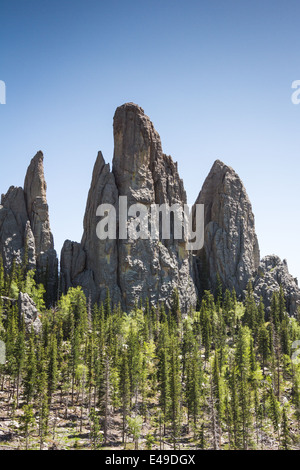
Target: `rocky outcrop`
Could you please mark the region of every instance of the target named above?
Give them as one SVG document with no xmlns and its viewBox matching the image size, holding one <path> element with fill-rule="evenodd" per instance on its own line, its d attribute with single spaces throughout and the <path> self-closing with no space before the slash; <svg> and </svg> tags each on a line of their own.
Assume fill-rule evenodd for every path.
<svg viewBox="0 0 300 470">
<path fill-rule="evenodd" d="M 104 299 L 108 287 L 112 298 L 116 302 L 121 301 L 123 308 L 128 311 L 133 307 L 137 298 L 147 299 L 156 304 L 162 301 L 169 302 L 174 289 L 178 288 L 182 309 L 187 310 L 189 306 L 196 303 L 196 292 L 192 276 L 190 253 L 185 248 L 185 241 L 175 239 L 172 226 L 170 240 L 136 240 L 119 238 L 119 222 L 117 226 L 117 238 L 110 240 L 99 240 L 96 233 L 96 227 L 99 220 L 96 216 L 96 208 L 103 203 L 113 204 L 118 214 L 120 196 L 127 196 L 127 206 L 140 203 L 149 208 L 153 204 L 185 204 L 186 196 L 182 181 L 179 177 L 176 165 L 169 156 L 163 155 L 160 138 L 149 118 L 140 107 L 132 103 L 127 103 L 117 109 L 114 118 L 114 154 L 112 171 L 104 161 L 103 156 L 99 153 L 94 169 L 91 187 L 89 192 L 84 220 L 84 232 L 80 247 L 69 241 L 63 247 L 61 258 L 61 271 L 65 288 L 74 285 L 84 285 L 87 294 L 95 301 Z M 85 252 L 85 269 L 80 272 L 74 267 L 81 265 L 77 257 L 84 258 Z"/>
<path fill-rule="evenodd" d="M 300 290 L 298 286 L 298 281 L 289 274 L 288 268 L 286 260 L 281 260 L 277 255 L 268 255 L 261 260 L 257 274 L 253 281 L 254 293 L 258 301 L 260 297 L 262 297 L 268 313 L 273 293 L 279 291 L 281 285 L 285 295 L 287 312 L 293 316 L 297 316 L 297 311 L 300 306 Z"/>
<path fill-rule="evenodd" d="M 96 233 L 96 228 L 100 218 L 96 216 L 97 207 L 101 204 L 111 204 L 118 212 L 118 190 L 115 181 L 114 175 L 111 173 L 109 164 L 106 164 L 101 152 L 98 153 L 93 172 L 91 186 L 89 191 L 84 219 L 84 231 L 81 244 L 86 255 L 86 264 L 85 285 L 88 286 L 89 292 L 93 299 L 104 300 L 107 292 L 108 287 L 112 298 L 116 304 L 121 301 L 121 294 L 118 283 L 118 272 L 119 262 L 118 243 L 117 239 L 110 239 L 100 240 Z"/>
<path fill-rule="evenodd" d="M 40 333 L 42 330 L 42 324 L 40 319 L 38 315 L 38 311 L 36 306 L 34 302 L 28 294 L 20 292 L 18 299 L 18 306 L 19 314 L 20 318 L 24 319 L 25 327 L 26 331 L 30 334 L 32 328 L 35 333 Z"/>
<path fill-rule="evenodd" d="M 224 289 L 235 290 L 238 296 L 242 299 L 249 279 L 253 282 L 256 299 L 262 296 L 268 309 L 273 292 L 282 286 L 287 300 L 287 310 L 292 315 L 296 314 L 300 301 L 300 291 L 294 278 L 289 274 L 286 263 L 274 255 L 266 257 L 261 261 L 251 205 L 242 181 L 232 168 L 217 159 L 204 183 L 196 202 L 204 205 L 204 219 L 205 231 L 203 248 L 192 254 L 187 248 L 187 237 L 176 238 L 173 218 L 170 224 L 170 237 L 163 238 L 160 224 L 160 238 L 133 239 L 127 232 L 133 229 L 132 221 L 139 217 L 139 203 L 150 213 L 151 206 L 165 204 L 169 207 L 175 204 L 182 215 L 186 195 L 183 183 L 178 174 L 177 164 L 163 152 L 160 138 L 149 118 L 140 107 L 132 103 L 127 103 L 116 109 L 113 126 L 114 150 L 112 169 L 105 162 L 101 152 L 97 155 L 86 205 L 81 243 L 68 240 L 64 243 L 61 254 L 61 288 L 64 293 L 72 286 L 82 286 L 91 303 L 104 300 L 109 289 L 113 303 L 121 303 L 124 310 L 129 311 L 138 299 L 149 299 L 154 305 L 164 301 L 168 306 L 175 287 L 178 291 L 183 313 L 196 304 L 196 299 L 206 288 L 215 291 L 219 277 Z M 57 259 L 49 220 L 42 152 L 38 152 L 32 160 L 28 168 L 23 188 L 10 187 L 7 193 L 1 197 L 0 214 L 0 251 L 6 272 L 10 270 L 14 259 L 18 264 L 26 259 L 29 267 L 36 270 L 38 279 L 47 286 L 47 306 L 56 299 L 57 287 Z M 117 216 L 114 238 L 100 238 L 97 230 L 101 215 L 96 210 L 103 204 L 113 207 Z M 120 202 L 125 196 L 127 208 L 134 206 L 137 213 L 119 217 Z M 147 214 L 147 226 L 150 227 Z"/>
<path fill-rule="evenodd" d="M 57 273 L 57 257 L 54 248 L 53 237 L 50 228 L 48 207 L 46 197 L 46 184 L 44 176 L 43 161 L 43 153 L 39 151 L 31 161 L 25 178 L 24 189 L 11 186 L 6 194 L 1 196 L 0 215 L 0 252 L 2 256 L 5 270 L 10 271 L 14 259 L 18 265 L 26 258 L 28 263 L 29 268 L 37 270 L 38 281 L 42 281 L 46 284 L 48 295 L 48 303 L 56 297 Z"/>
<path fill-rule="evenodd" d="M 0 252 L 2 256 L 5 270 L 10 271 L 12 264 L 14 258 L 17 263 L 21 263 L 24 257 L 24 249 L 26 237 L 28 235 L 28 231 L 27 227 L 28 217 L 23 189 L 19 187 L 15 187 L 11 186 L 6 194 L 1 196 L 0 215 Z M 35 266 L 35 258 L 33 256 L 29 261 Z"/>
<path fill-rule="evenodd" d="M 46 191 L 47 187 L 44 175 L 43 154 L 40 150 L 32 159 L 27 171 L 24 184 L 24 192 L 27 210 L 32 232 L 35 242 L 36 263 L 38 279 L 43 281 L 46 285 L 50 299 L 55 298 L 57 286 L 57 256 L 54 247 L 54 242 L 52 233 L 50 228 L 49 211 L 46 195 Z"/>
<path fill-rule="evenodd" d="M 257 303 L 261 296 L 268 312 L 273 292 L 278 290 L 282 287 L 286 298 L 287 310 L 290 315 L 295 315 L 300 304 L 300 290 L 295 279 L 289 274 L 286 261 L 281 261 L 279 257 L 274 255 L 267 256 L 260 261 L 260 257 L 251 204 L 241 180 L 232 168 L 217 160 L 214 164 L 204 183 L 196 203 L 204 204 L 205 222 L 205 239 L 203 249 L 195 254 L 195 281 L 198 287 L 200 295 L 206 289 L 216 290 L 218 274 L 224 289 L 235 290 L 239 298 L 244 297 L 246 287 L 248 282 L 252 282 Z"/>
<path fill-rule="evenodd" d="M 254 217 L 248 196 L 241 180 L 232 168 L 217 160 L 214 164 L 204 183 L 196 202 L 198 204 L 204 204 L 205 222 L 205 240 L 203 249 L 196 254 L 195 261 L 195 274 L 200 291 L 207 288 L 216 289 L 218 274 L 224 288 L 235 289 L 238 296 L 242 295 L 249 281 L 258 268 L 260 257 L 257 237 L 255 232 Z"/>
</svg>

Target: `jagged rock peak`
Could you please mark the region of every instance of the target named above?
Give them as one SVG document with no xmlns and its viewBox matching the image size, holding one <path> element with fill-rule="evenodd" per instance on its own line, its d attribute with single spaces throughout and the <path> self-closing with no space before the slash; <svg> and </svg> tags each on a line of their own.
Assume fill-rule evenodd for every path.
<svg viewBox="0 0 300 470">
<path fill-rule="evenodd" d="M 39 150 L 31 161 L 26 174 L 24 184 L 24 192 L 26 203 L 28 216 L 35 242 L 35 248 L 38 278 L 47 285 L 49 293 L 49 301 L 55 298 L 57 286 L 57 255 L 54 249 L 54 241 L 50 226 L 49 211 L 46 194 L 47 188 L 44 174 L 43 153 Z"/>
<path fill-rule="evenodd" d="M 139 202 L 146 204 L 154 202 L 158 204 L 167 203 L 186 203 L 186 197 L 183 182 L 179 176 L 177 165 L 170 156 L 163 154 L 160 136 L 149 118 L 141 107 L 133 103 L 127 103 L 117 108 L 114 117 L 114 156 L 112 169 L 120 195 L 127 195 L 129 203 Z"/>
<path fill-rule="evenodd" d="M 178 290 L 182 306 L 185 311 L 196 302 L 196 294 L 191 269 L 191 258 L 182 241 L 171 239 L 160 242 L 156 240 L 132 240 L 121 237 L 114 240 L 99 240 L 96 235 L 96 226 L 98 222 L 95 209 L 101 204 L 108 203 L 118 209 L 119 196 L 127 196 L 127 206 L 138 203 L 148 206 L 152 204 L 163 204 L 186 203 L 186 195 L 182 181 L 179 177 L 176 165 L 170 157 L 163 154 L 159 135 L 141 107 L 131 102 L 118 107 L 115 113 L 113 126 L 114 140 L 114 152 L 112 172 L 106 164 L 100 152 L 95 163 L 84 219 L 84 232 L 80 248 L 69 243 L 65 245 L 62 254 L 62 270 L 65 274 L 65 285 L 82 285 L 94 301 L 103 299 L 108 287 L 114 303 L 120 301 L 127 312 L 133 307 L 138 298 L 148 299 L 153 303 L 157 304 L 162 301 L 169 301 L 176 286 Z M 79 265 L 76 260 L 82 249 L 86 255 L 85 268 L 80 273 L 73 267 Z"/>
<path fill-rule="evenodd" d="M 46 183 L 44 175 L 43 158 L 43 154 L 40 150 L 32 159 L 26 173 L 24 184 L 24 189 L 11 186 L 6 194 L 2 196 L 0 210 L 0 251 L 3 258 L 5 269 L 9 271 L 13 260 L 18 264 L 22 262 L 24 255 L 26 245 L 27 247 L 29 267 L 37 270 L 38 280 L 45 283 L 48 288 L 49 295 L 48 304 L 56 298 L 57 268 L 57 257 L 54 248 L 53 236 L 50 227 L 48 206 L 46 196 Z"/>
<path fill-rule="evenodd" d="M 259 301 L 259 297 L 262 297 L 268 313 L 273 293 L 278 292 L 281 286 L 284 292 L 286 301 L 286 307 L 289 314 L 295 317 L 300 306 L 300 290 L 298 286 L 298 281 L 289 272 L 287 262 L 284 258 L 282 261 L 278 255 L 267 255 L 261 260 L 256 277 L 254 279 L 253 283 L 254 293 Z"/>
<path fill-rule="evenodd" d="M 2 194 L 0 209 L 0 253 L 3 259 L 4 267 L 6 271 L 10 271 L 14 259 L 18 265 L 22 262 L 24 255 L 24 248 L 26 237 L 26 235 L 30 235 L 26 229 L 28 218 L 23 188 L 11 186 L 8 190 L 6 194 Z M 35 264 L 35 260 L 34 258 L 29 261 Z"/>
<path fill-rule="evenodd" d="M 153 124 L 142 108 L 136 104 L 132 103 L 126 103 L 116 109 L 113 120 L 114 133 L 117 134 L 120 132 L 127 137 L 126 145 L 137 145 L 137 148 L 127 147 L 127 150 L 130 150 L 132 156 L 135 153 L 131 150 L 141 150 L 138 146 L 142 141 L 140 137 L 148 143 L 153 140 L 161 147 L 161 141 L 159 135 L 155 129 Z M 138 136 L 134 131 L 138 129 L 141 130 L 142 135 Z"/>
<path fill-rule="evenodd" d="M 219 274 L 224 287 L 230 289 L 235 288 L 238 295 L 242 294 L 246 287 L 249 280 L 258 267 L 260 258 L 259 248 L 255 228 L 254 217 L 251 204 L 241 179 L 233 169 L 217 159 L 213 165 L 204 183 L 196 202 L 198 204 L 204 204 L 205 222 L 205 241 L 203 250 L 196 256 L 196 270 L 198 274 L 198 283 L 205 277 L 208 281 L 208 285 L 202 287 L 215 289 L 217 281 L 217 275 Z"/>
<path fill-rule="evenodd" d="M 44 157 L 42 151 L 38 151 L 31 161 L 26 174 L 24 184 L 24 190 L 26 198 L 27 205 L 27 209 L 29 214 L 33 211 L 33 203 L 37 197 L 41 198 L 46 202 L 46 193 L 47 187 L 44 175 L 44 167 L 43 163 Z"/>
<path fill-rule="evenodd" d="M 46 194 L 47 187 L 44 175 L 44 167 L 43 162 L 44 158 L 43 154 L 40 150 L 32 159 L 28 168 L 27 171 L 24 183 L 24 191 L 28 215 L 31 223 L 33 233 L 36 243 L 36 250 L 37 256 L 48 251 L 54 249 L 54 245 L 53 236 L 50 228 L 49 211 Z"/>
</svg>

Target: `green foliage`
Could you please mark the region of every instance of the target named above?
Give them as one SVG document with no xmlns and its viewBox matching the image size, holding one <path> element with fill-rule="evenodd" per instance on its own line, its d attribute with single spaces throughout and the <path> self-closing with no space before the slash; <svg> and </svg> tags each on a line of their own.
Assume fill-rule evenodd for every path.
<svg viewBox="0 0 300 470">
<path fill-rule="evenodd" d="M 138 415 L 139 416 L 133 417 L 127 416 L 126 421 L 127 419 L 128 428 L 128 432 L 130 436 L 131 434 L 133 438 L 135 443 L 135 450 L 138 450 L 138 441 L 141 434 L 142 427 L 143 423 L 143 421 L 142 417 Z"/>
<path fill-rule="evenodd" d="M 124 313 L 119 305 L 114 305 L 108 291 L 104 302 L 90 306 L 81 287 L 72 288 L 59 299 L 55 307 L 46 311 L 44 300 L 47 296 L 42 285 L 36 285 L 34 272 L 14 266 L 9 274 L 5 276 L 0 257 L 0 292 L 6 296 L 10 293 L 16 296 L 20 290 L 29 294 L 36 303 L 41 314 L 42 332 L 38 334 L 26 330 L 15 303 L 0 303 L 0 337 L 6 342 L 6 362 L 0 369 L 2 387 L 9 387 L 9 414 L 20 417 L 20 433 L 27 449 L 32 439 L 38 439 L 41 450 L 51 434 L 55 441 L 55 424 L 57 410 L 70 420 L 74 418 L 73 428 L 84 435 L 84 426 L 90 449 L 97 449 L 111 442 L 112 427 L 118 427 L 125 447 L 134 444 L 127 444 L 128 436 L 132 437 L 136 449 L 142 437 L 146 449 L 163 449 L 165 443 L 175 449 L 189 441 L 198 448 L 247 449 L 262 449 L 269 440 L 284 450 L 295 447 L 295 435 L 290 432 L 290 427 L 299 428 L 300 416 L 300 367 L 291 357 L 293 343 L 300 339 L 300 319 L 288 317 L 282 289 L 273 296 L 270 312 L 264 308 L 262 299 L 257 303 L 249 283 L 244 303 L 237 301 L 235 291 L 224 290 L 219 282 L 215 298 L 207 289 L 199 300 L 198 309 L 184 315 L 180 308 L 178 291 L 174 290 L 169 308 L 163 303 L 154 307 L 149 301 L 137 301 L 132 311 Z"/>
</svg>

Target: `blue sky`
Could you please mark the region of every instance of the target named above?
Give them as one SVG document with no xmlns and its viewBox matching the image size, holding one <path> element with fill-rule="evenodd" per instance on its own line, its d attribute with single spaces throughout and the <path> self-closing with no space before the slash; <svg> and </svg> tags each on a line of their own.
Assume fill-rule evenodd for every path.
<svg viewBox="0 0 300 470">
<path fill-rule="evenodd" d="M 142 106 L 160 134 L 164 151 L 177 161 L 190 203 L 194 202 L 215 159 L 220 159 L 235 169 L 243 181 L 252 203 L 262 256 L 273 253 L 287 259 L 291 274 L 300 278 L 299 222 L 299 195 L 300 105 L 291 104 L 292 82 L 300 79 L 299 45 L 300 41 L 299 15 L 300 5 L 298 0 L 273 1 L 265 0 L 150 1 L 92 0 L 0 0 L 0 79 L 5 81 L 7 88 L 6 105 L 0 105 L 0 192 L 5 193 L 10 185 L 22 186 L 28 163 L 38 150 L 44 151 L 51 224 L 58 252 L 66 238 L 81 241 L 84 211 L 94 163 L 98 150 L 102 150 L 105 160 L 111 163 L 113 151 L 112 120 L 116 107 L 130 100 Z"/>
</svg>

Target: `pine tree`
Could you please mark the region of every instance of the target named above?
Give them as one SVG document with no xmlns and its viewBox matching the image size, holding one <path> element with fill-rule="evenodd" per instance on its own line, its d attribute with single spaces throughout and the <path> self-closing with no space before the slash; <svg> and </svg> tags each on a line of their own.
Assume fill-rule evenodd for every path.
<svg viewBox="0 0 300 470">
<path fill-rule="evenodd" d="M 281 284 L 278 296 L 278 316 L 280 324 L 283 321 L 285 312 L 286 312 L 286 302 L 284 292 L 282 286 Z"/>
<path fill-rule="evenodd" d="M 22 374 L 24 368 L 25 358 L 25 325 L 23 320 L 17 337 L 15 348 L 16 373 L 17 389 L 16 405 L 18 408 L 19 402 L 19 393 Z"/>
<path fill-rule="evenodd" d="M 49 357 L 48 370 L 48 397 L 49 405 L 51 404 L 52 396 L 56 390 L 58 378 L 58 374 L 57 353 L 57 343 L 56 336 L 57 335 L 53 334 L 51 336 Z"/>
<path fill-rule="evenodd" d="M 170 364 L 169 369 L 170 397 L 170 404 L 169 413 L 171 424 L 171 431 L 174 449 L 175 451 L 177 447 L 177 440 L 180 432 L 181 422 L 181 383 L 180 366 L 179 351 L 178 336 L 173 335 L 170 340 Z"/>
<path fill-rule="evenodd" d="M 216 297 L 215 295 L 216 301 L 216 307 L 217 313 L 221 308 L 221 307 L 223 300 L 223 287 L 221 278 L 219 274 L 220 273 L 217 273 L 216 280 Z"/>
<path fill-rule="evenodd" d="M 283 407 L 281 425 L 281 446 L 283 450 L 290 450 L 290 444 L 291 440 L 290 436 L 290 432 L 287 415 L 286 407 Z"/>
<path fill-rule="evenodd" d="M 127 351 L 125 348 L 122 352 L 122 356 L 120 374 L 120 380 L 122 408 L 122 416 L 123 420 L 122 429 L 122 442 L 125 441 L 126 421 L 128 415 L 130 411 L 130 380 L 129 373 L 128 358 Z"/>
<path fill-rule="evenodd" d="M 290 356 L 291 353 L 290 348 L 290 339 L 289 324 L 289 320 L 287 314 L 282 320 L 280 327 L 280 333 L 281 345 L 282 353 L 288 356 Z"/>
<path fill-rule="evenodd" d="M 257 321 L 258 327 L 262 326 L 265 322 L 265 309 L 262 296 L 261 295 L 257 310 Z"/>
<path fill-rule="evenodd" d="M 108 354 L 106 349 L 103 359 L 102 374 L 102 379 L 100 383 L 99 390 L 99 400 L 100 414 L 102 418 L 103 435 L 104 443 L 105 445 L 108 440 L 108 432 L 110 423 L 111 411 L 111 359 Z"/>
<path fill-rule="evenodd" d="M 0 296 L 4 295 L 5 291 L 5 276 L 4 272 L 3 259 L 1 253 L 0 255 Z"/>
<path fill-rule="evenodd" d="M 93 407 L 90 412 L 89 416 L 90 422 L 90 437 L 91 449 L 93 450 L 97 450 L 101 447 L 102 441 L 102 435 L 100 431 L 99 417 L 97 412 L 94 407 Z"/>
<path fill-rule="evenodd" d="M 187 362 L 186 387 L 186 397 L 188 412 L 188 418 L 191 416 L 193 419 L 194 430 L 196 431 L 197 419 L 200 413 L 200 404 L 201 390 L 202 374 L 201 359 L 198 348 L 196 343 L 194 342 L 192 350 L 189 354 Z"/>
<path fill-rule="evenodd" d="M 93 390 L 95 390 L 96 382 L 96 352 L 97 354 L 96 345 L 95 332 L 94 326 L 88 337 L 87 342 L 86 353 L 87 375 L 88 398 L 88 406 L 90 410 L 91 404 Z"/>
<path fill-rule="evenodd" d="M 201 333 L 202 343 L 205 349 L 205 357 L 206 361 L 208 360 L 211 348 L 212 327 L 209 309 L 205 300 L 203 300 L 201 305 L 200 316 Z"/>
<path fill-rule="evenodd" d="M 238 384 L 235 366 L 232 366 L 229 382 L 231 399 L 230 404 L 233 426 L 234 446 L 236 449 L 240 448 L 240 412 L 238 392 Z"/>
<path fill-rule="evenodd" d="M 45 436 L 47 435 L 48 431 L 49 405 L 48 407 L 48 385 L 47 366 L 47 362 L 45 356 L 45 352 L 41 345 L 40 348 L 39 354 L 38 381 L 37 385 L 38 399 L 39 425 L 40 449 L 42 451 Z"/>
<path fill-rule="evenodd" d="M 218 415 L 217 420 L 221 421 L 223 413 L 223 401 L 221 387 L 221 380 L 219 366 L 218 355 L 216 351 L 213 360 L 212 373 L 212 377 L 214 400 L 215 405 Z"/>
<path fill-rule="evenodd" d="M 27 404 L 30 404 L 36 392 L 38 376 L 37 373 L 37 362 L 35 346 L 34 337 L 33 332 L 29 339 L 29 343 L 27 347 L 26 361 L 23 382 L 23 392 L 24 398 Z"/>
<path fill-rule="evenodd" d="M 233 444 L 232 428 L 233 424 L 233 420 L 232 409 L 230 405 L 230 403 L 229 394 L 227 393 L 225 397 L 225 408 L 224 413 L 225 411 L 225 416 L 226 428 L 228 436 L 228 449 L 230 450 Z"/>
<path fill-rule="evenodd" d="M 80 356 L 80 334 L 78 328 L 74 327 L 72 334 L 71 343 L 71 348 L 70 361 L 72 388 L 71 392 L 72 398 L 72 406 L 74 402 L 74 390 L 75 384 L 76 370 L 79 364 Z"/>
<path fill-rule="evenodd" d="M 252 284 L 250 280 L 247 287 L 247 293 L 245 301 L 245 311 L 243 319 L 245 324 L 255 333 L 256 332 L 258 315 L 257 308 L 255 301 Z"/>
<path fill-rule="evenodd" d="M 23 413 L 20 418 L 20 431 L 24 433 L 25 441 L 25 449 L 28 451 L 30 434 L 31 434 L 35 427 L 35 421 L 33 411 L 33 407 L 34 406 L 25 404 L 23 407 Z"/>
<path fill-rule="evenodd" d="M 110 316 L 112 307 L 111 306 L 111 301 L 109 289 L 107 289 L 105 303 L 104 308 L 105 316 L 106 318 Z"/>
<path fill-rule="evenodd" d="M 263 374 L 264 376 L 265 374 L 265 368 L 267 361 L 270 356 L 269 339 L 269 335 L 266 327 L 264 323 L 259 329 L 258 334 L 258 351 L 261 357 L 262 362 Z"/>
<path fill-rule="evenodd" d="M 278 439 L 280 440 L 279 428 L 280 422 L 280 405 L 276 398 L 275 394 L 274 393 L 273 387 L 270 387 L 269 394 L 269 410 L 270 416 L 273 426 L 274 432 L 278 433 Z"/>
<path fill-rule="evenodd" d="M 168 324 L 166 320 L 161 326 L 158 343 L 158 352 L 157 350 L 158 364 L 157 368 L 158 378 L 159 404 L 162 412 L 163 428 L 164 428 L 163 432 L 165 435 L 165 427 L 167 414 L 169 406 L 170 394 L 170 379 L 169 375 L 170 361 L 169 351 L 170 345 L 170 340 L 168 330 Z"/>
<path fill-rule="evenodd" d="M 176 288 L 173 293 L 172 300 L 172 305 L 171 312 L 173 317 L 176 321 L 177 325 L 179 325 L 181 321 L 181 313 L 179 297 L 178 289 Z"/>
<path fill-rule="evenodd" d="M 238 334 L 236 349 L 236 360 L 239 382 L 238 380 L 239 388 L 239 400 L 241 412 L 242 437 L 243 443 L 243 449 L 247 451 L 249 442 L 251 415 L 250 410 L 251 406 L 250 397 L 249 379 L 251 371 L 250 364 L 250 333 L 248 327 L 241 327 Z"/>
<path fill-rule="evenodd" d="M 272 295 L 271 301 L 270 312 L 270 320 L 274 326 L 276 332 L 278 330 L 279 324 L 279 303 L 278 292 L 274 291 Z"/>
</svg>

